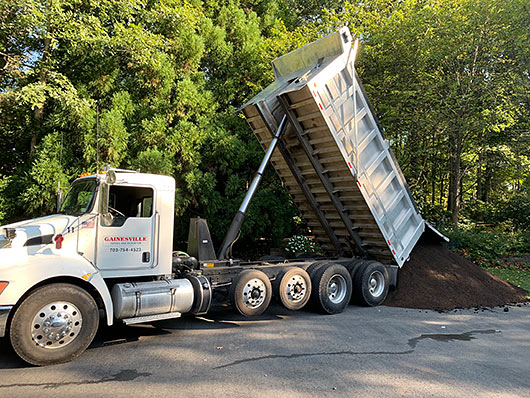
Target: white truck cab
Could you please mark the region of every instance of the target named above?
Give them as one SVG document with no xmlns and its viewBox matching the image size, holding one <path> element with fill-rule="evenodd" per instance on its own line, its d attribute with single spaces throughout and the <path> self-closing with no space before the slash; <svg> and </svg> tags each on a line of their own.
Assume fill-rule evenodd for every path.
<svg viewBox="0 0 530 398">
<path fill-rule="evenodd" d="M 28 362 L 37 364 L 52 363 L 69 359 L 86 349 L 97 329 L 99 308 L 105 312 L 108 326 L 112 324 L 115 318 L 138 318 L 161 310 L 139 300 L 137 305 L 125 308 L 130 303 L 122 297 L 124 293 L 118 290 L 113 301 L 110 281 L 130 281 L 137 286 L 143 281 L 152 282 L 171 279 L 175 183 L 172 177 L 146 174 L 125 170 L 110 170 L 105 174 L 85 175 L 74 181 L 57 214 L 7 225 L 0 227 L 0 338 L 9 331 L 12 344 L 19 355 Z M 176 309 L 190 311 L 193 301 L 193 287 L 187 279 L 176 283 L 163 282 L 157 289 L 167 295 L 177 288 L 188 296 L 181 305 L 173 304 L 169 309 L 175 316 L 179 314 Z"/>
</svg>

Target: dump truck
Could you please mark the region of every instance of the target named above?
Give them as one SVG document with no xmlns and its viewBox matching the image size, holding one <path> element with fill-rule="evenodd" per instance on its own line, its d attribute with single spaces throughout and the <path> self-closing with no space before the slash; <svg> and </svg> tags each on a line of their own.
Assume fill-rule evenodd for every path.
<svg viewBox="0 0 530 398">
<path fill-rule="evenodd" d="M 172 177 L 108 168 L 105 172 L 82 176 L 75 180 L 56 214 L 3 226 L 0 231 L 0 337 L 8 337 L 15 352 L 29 364 L 44 365 L 66 362 L 82 354 L 94 338 L 100 321 L 110 325 L 120 322 L 129 325 L 179 317 L 183 314 L 207 314 L 214 298 L 229 301 L 235 310 L 245 316 L 259 315 L 266 310 L 273 297 L 290 310 L 299 310 L 309 303 L 318 311 L 327 314 L 341 313 L 353 297 L 364 305 L 380 305 L 397 282 L 397 273 L 424 231 L 444 238 L 423 221 L 415 205 L 399 167 L 381 130 L 354 68 L 355 46 L 348 29 L 344 27 L 337 32 L 273 61 L 276 81 L 242 107 L 242 112 L 266 153 L 246 196 L 216 255 L 206 219 L 194 218 L 190 220 L 187 253 L 175 252 L 173 246 L 175 182 Z M 283 261 L 263 261 L 247 262 L 233 258 L 231 249 L 237 239 L 249 205 L 269 162 L 274 167 L 311 230 L 328 254 L 326 258 Z"/>
</svg>

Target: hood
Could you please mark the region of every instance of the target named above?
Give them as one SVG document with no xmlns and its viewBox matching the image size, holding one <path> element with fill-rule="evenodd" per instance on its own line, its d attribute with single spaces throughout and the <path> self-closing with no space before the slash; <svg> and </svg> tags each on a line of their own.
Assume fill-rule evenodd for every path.
<svg viewBox="0 0 530 398">
<path fill-rule="evenodd" d="M 0 234 L 3 235 L 5 234 L 4 228 L 16 228 L 16 236 L 12 243 L 13 246 L 23 246 L 28 239 L 34 237 L 50 235 L 55 235 L 59 233 L 63 233 L 67 227 L 71 225 L 78 217 L 69 215 L 55 214 L 57 215 L 52 215 L 29 220 L 22 221 L 6 225 L 0 226 Z"/>
</svg>

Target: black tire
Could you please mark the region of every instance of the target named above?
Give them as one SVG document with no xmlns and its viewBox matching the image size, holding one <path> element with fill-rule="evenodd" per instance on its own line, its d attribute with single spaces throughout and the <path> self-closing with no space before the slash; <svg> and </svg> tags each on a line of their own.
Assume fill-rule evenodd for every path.
<svg viewBox="0 0 530 398">
<path fill-rule="evenodd" d="M 389 278 L 387 269 L 380 263 L 376 261 L 369 261 L 356 272 L 353 283 L 355 296 L 360 304 L 367 306 L 377 306 L 383 303 L 388 293 L 389 287 Z"/>
<path fill-rule="evenodd" d="M 330 264 L 327 266 L 322 266 L 315 270 L 311 278 L 312 286 L 311 302 L 317 311 L 327 314 L 334 314 L 342 312 L 348 304 L 351 298 L 352 290 L 352 283 L 350 274 L 346 268 L 339 264 Z"/>
<path fill-rule="evenodd" d="M 31 364 L 40 366 L 63 363 L 74 359 L 83 353 L 92 341 L 97 331 L 99 322 L 99 314 L 97 304 L 89 293 L 77 286 L 64 283 L 57 283 L 41 287 L 32 292 L 20 305 L 14 314 L 10 327 L 10 341 L 16 353 L 25 361 Z M 49 322 L 60 323 L 60 326 L 50 326 Z"/>
<path fill-rule="evenodd" d="M 353 259 L 355 260 L 339 261 L 336 263 L 343 265 L 349 271 L 353 281 L 355 272 L 363 265 L 366 260 L 360 259 Z"/>
<path fill-rule="evenodd" d="M 360 272 L 366 267 L 367 263 L 371 262 L 372 260 L 358 259 L 351 262 L 348 267 L 344 264 L 350 273 L 352 281 L 352 294 L 350 302 L 353 304 L 361 304 L 362 302 L 360 298 L 357 294 L 354 283 L 356 275 Z"/>
<path fill-rule="evenodd" d="M 241 272 L 236 280 L 231 284 L 229 295 L 232 306 L 241 314 L 248 317 L 260 315 L 267 309 L 270 303 L 272 295 L 272 287 L 269 279 L 266 274 L 258 270 L 246 270 Z"/>
<path fill-rule="evenodd" d="M 320 268 L 325 265 L 328 266 L 332 264 L 328 261 L 316 261 L 318 262 L 314 262 L 307 267 L 306 271 L 309 275 L 312 278 L 315 272 Z"/>
<path fill-rule="evenodd" d="M 305 306 L 310 299 L 311 291 L 311 280 L 307 272 L 301 268 L 297 267 L 293 267 L 285 270 L 279 274 L 274 284 L 274 292 L 284 307 L 290 310 L 299 310 Z"/>
</svg>

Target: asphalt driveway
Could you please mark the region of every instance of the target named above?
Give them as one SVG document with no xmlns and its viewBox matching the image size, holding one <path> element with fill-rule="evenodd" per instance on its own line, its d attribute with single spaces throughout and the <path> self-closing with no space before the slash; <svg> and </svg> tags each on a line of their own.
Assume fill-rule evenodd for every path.
<svg viewBox="0 0 530 398">
<path fill-rule="evenodd" d="M 167 397 L 298 397 L 303 396 L 326 397 L 363 396 L 384 397 L 530 397 L 530 305 L 482 310 L 459 310 L 448 313 L 387 307 L 365 308 L 349 306 L 343 314 L 325 316 L 305 311 L 289 312 L 278 306 L 271 307 L 261 318 L 245 319 L 223 308 L 205 317 L 194 318 L 190 317 L 149 325 L 103 328 L 90 348 L 77 360 L 71 363 L 43 368 L 30 367 L 21 362 L 10 349 L 5 339 L 0 339 L 0 397 Z"/>
</svg>

